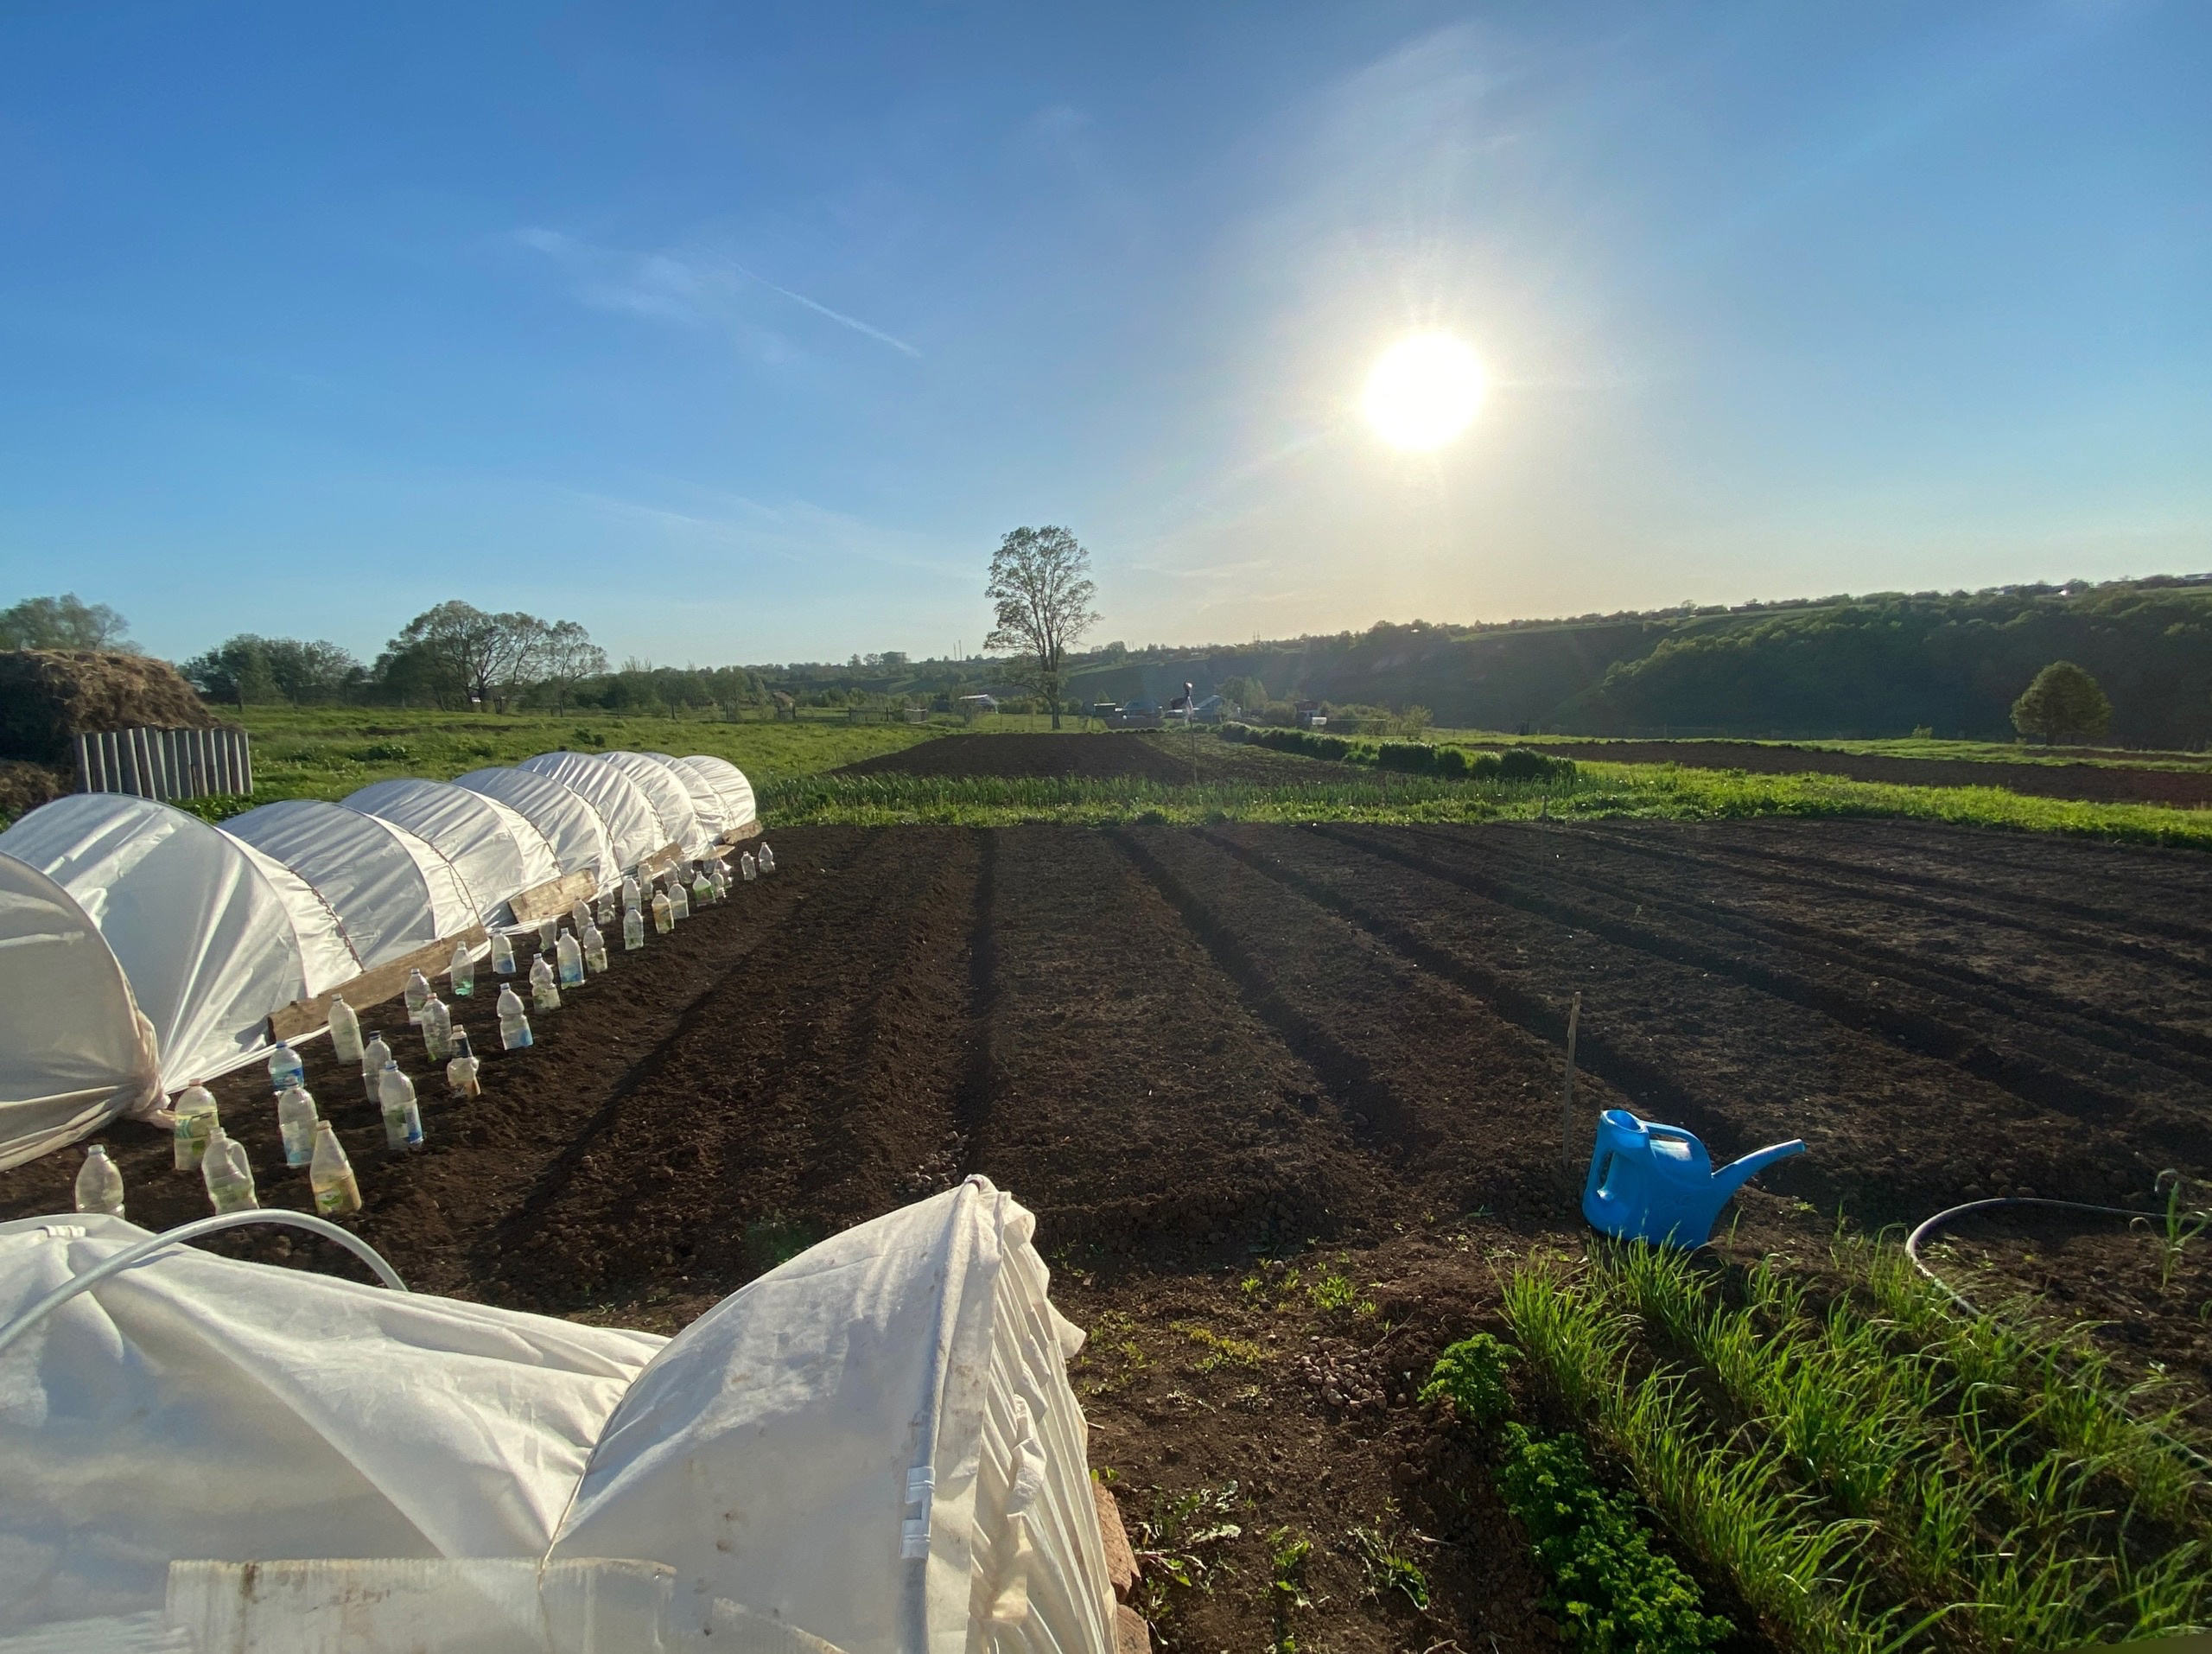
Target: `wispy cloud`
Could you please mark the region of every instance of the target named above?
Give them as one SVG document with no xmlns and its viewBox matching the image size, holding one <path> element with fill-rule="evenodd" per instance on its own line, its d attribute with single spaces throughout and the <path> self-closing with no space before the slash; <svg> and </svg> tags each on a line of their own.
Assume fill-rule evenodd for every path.
<svg viewBox="0 0 2212 1654">
<path fill-rule="evenodd" d="M 841 326 L 918 360 L 923 353 L 917 347 L 881 328 L 766 277 L 737 259 L 706 248 L 645 252 L 602 247 L 554 229 L 531 226 L 514 233 L 515 243 L 555 260 L 572 275 L 579 298 L 599 307 L 694 327 L 750 334 L 773 354 L 772 338 L 764 338 L 744 299 L 748 289 L 764 289 Z"/>
</svg>

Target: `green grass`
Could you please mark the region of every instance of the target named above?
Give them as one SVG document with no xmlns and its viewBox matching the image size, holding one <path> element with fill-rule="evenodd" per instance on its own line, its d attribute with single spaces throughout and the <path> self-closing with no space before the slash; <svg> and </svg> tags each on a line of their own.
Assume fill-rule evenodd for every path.
<svg viewBox="0 0 2212 1654">
<path fill-rule="evenodd" d="M 835 767 L 929 738 L 942 728 L 816 719 L 752 722 L 616 716 L 596 713 L 505 715 L 343 707 L 249 706 L 242 716 L 252 741 L 256 789 L 250 798 L 197 800 L 200 811 L 217 818 L 262 804 L 292 798 L 336 799 L 374 781 L 406 775 L 442 780 L 486 766 L 509 765 L 548 750 L 647 750 L 721 756 L 738 765 L 756 785 Z"/>
<path fill-rule="evenodd" d="M 2212 849 L 2212 811 L 2044 798 L 1980 787 L 1920 787 L 1821 776 L 1772 776 L 1676 767 L 1584 762 L 1573 784 L 1447 779 L 1380 773 L 1344 779 L 1342 767 L 1315 765 L 1317 781 L 1285 784 L 1220 781 L 1188 785 L 1135 779 L 1097 780 L 975 777 L 788 775 L 761 787 L 761 813 L 779 824 L 1001 825 L 1034 821 L 1099 825 L 1138 822 L 1189 824 L 1226 821 L 1471 822 L 1526 817 L 1728 819 L 1763 817 L 1917 818 L 2145 843 Z"/>
<path fill-rule="evenodd" d="M 1782 746 L 1842 753 L 1937 760 L 2059 765 L 2089 764 L 2118 767 L 2198 771 L 2212 766 L 2212 753 L 2075 746 L 2052 747 L 2025 743 L 1904 736 L 1877 739 L 1754 738 L 1724 736 L 1671 737 L 1686 742 L 1736 744 L 1755 747 Z M 1417 738 L 1435 742 L 1489 746 L 1601 743 L 1610 739 L 1646 743 L 1671 738 L 1657 736 L 1610 737 L 1563 734 L 1522 735 L 1495 730 L 1431 728 Z"/>
</svg>

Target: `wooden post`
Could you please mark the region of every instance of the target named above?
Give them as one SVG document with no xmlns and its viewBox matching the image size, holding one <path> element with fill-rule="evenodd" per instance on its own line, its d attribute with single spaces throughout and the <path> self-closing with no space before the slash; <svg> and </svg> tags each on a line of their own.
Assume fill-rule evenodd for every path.
<svg viewBox="0 0 2212 1654">
<path fill-rule="evenodd" d="M 1576 1066 L 1576 1048 L 1581 996 L 1578 990 L 1573 996 L 1571 1002 L 1567 1037 L 1565 1071 L 1560 1110 L 1561 1140 L 1560 1160 L 1562 1168 L 1571 1175 L 1574 1169 L 1574 1090 Z"/>
</svg>

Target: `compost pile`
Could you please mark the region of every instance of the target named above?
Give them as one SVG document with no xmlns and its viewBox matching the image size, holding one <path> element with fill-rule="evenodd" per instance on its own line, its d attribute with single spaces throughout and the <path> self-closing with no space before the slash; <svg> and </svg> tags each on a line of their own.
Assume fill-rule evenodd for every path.
<svg viewBox="0 0 2212 1654">
<path fill-rule="evenodd" d="M 91 651 L 0 651 L 0 758 L 46 767 L 67 774 L 73 761 L 72 738 L 79 735 L 137 728 L 214 728 L 218 722 L 188 683 L 166 662 L 143 656 Z"/>
</svg>

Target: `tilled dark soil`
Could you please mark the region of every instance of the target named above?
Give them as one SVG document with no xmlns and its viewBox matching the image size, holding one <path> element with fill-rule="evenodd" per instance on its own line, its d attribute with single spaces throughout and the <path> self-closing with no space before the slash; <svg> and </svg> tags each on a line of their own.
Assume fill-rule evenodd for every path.
<svg viewBox="0 0 2212 1654">
<path fill-rule="evenodd" d="M 1611 741 L 1586 742 L 1547 742 L 1541 750 L 1560 755 L 1625 763 L 1675 763 L 1692 767 L 1735 769 L 1760 773 L 1825 773 L 1861 780 L 1926 786 L 1993 786 L 2024 794 L 2101 802 L 2140 802 L 2190 806 L 2212 805 L 2212 770 L 2166 770 L 2084 763 L 2048 764 L 1911 758 L 1745 741 Z"/>
<path fill-rule="evenodd" d="M 952 777 L 1067 778 L 1097 779 L 1135 778 L 1173 782 L 1191 779 L 1191 770 L 1135 731 L 1092 735 L 964 734 L 944 736 L 856 762 L 838 773 L 845 774 L 906 774 Z"/>
<path fill-rule="evenodd" d="M 1059 1302 L 1094 1335 L 1072 1374 L 1093 1423 L 1092 1453 L 1142 1543 L 1232 1525 L 1189 1549 L 1199 1587 L 1162 1588 L 1149 1605 L 1175 1648 L 1251 1647 L 1287 1634 L 1329 1650 L 1540 1648 L 1557 1640 L 1482 1469 L 1414 1397 L 1439 1349 L 1495 1317 L 1496 1271 L 1533 1246 L 1573 1244 L 1591 1109 L 1618 1104 L 1693 1127 L 1721 1160 L 1794 1135 L 1811 1146 L 1745 1197 L 1739 1249 L 1821 1247 L 1840 1208 L 1867 1225 L 1906 1222 L 1974 1195 L 2025 1193 L 2145 1207 L 2158 1169 L 2212 1173 L 2212 862 L 2188 855 L 1906 823 L 1766 822 L 1723 824 L 804 830 L 775 835 L 782 868 L 573 994 L 527 1053 L 494 1053 L 488 990 L 463 1012 L 486 1062 L 484 1098 L 461 1106 L 425 1076 L 426 1148 L 391 1156 L 358 1080 L 311 1041 L 309 1081 L 356 1157 L 367 1206 L 355 1225 L 420 1288 L 670 1331 L 812 1239 L 978 1172 L 1036 1210 Z M 1959 1250 L 2021 1287 L 2064 1291 L 2067 1320 L 2127 1314 L 2151 1330 L 2107 1341 L 2124 1373 L 2165 1363 L 2177 1401 L 2202 1405 L 2212 1347 L 2185 1327 L 2203 1275 L 2192 1263 L 2161 1293 L 2150 1245 L 2093 1221 L 2040 1240 L 1969 1230 Z M 108 1134 L 139 1223 L 164 1227 L 206 1210 L 195 1179 L 168 1170 L 166 1139 L 123 1125 Z M 305 1177 L 282 1169 L 265 1085 L 257 1070 L 216 1088 L 273 1204 L 306 1206 Z M 0 1217 L 66 1210 L 75 1154 L 0 1174 Z M 1575 1129 L 1563 1149 L 1560 1093 L 1567 1008 L 1581 995 Z M 1272 1587 L 1273 1555 L 1310 1539 L 1303 1608 Z M 1428 1586 L 1425 1609 L 1377 1571 L 1377 1548 L 1416 1562 Z M 231 1241 L 257 1256 L 353 1269 L 283 1237 Z M 1073 735 L 1067 744 L 1143 752 L 1153 743 Z"/>
</svg>

